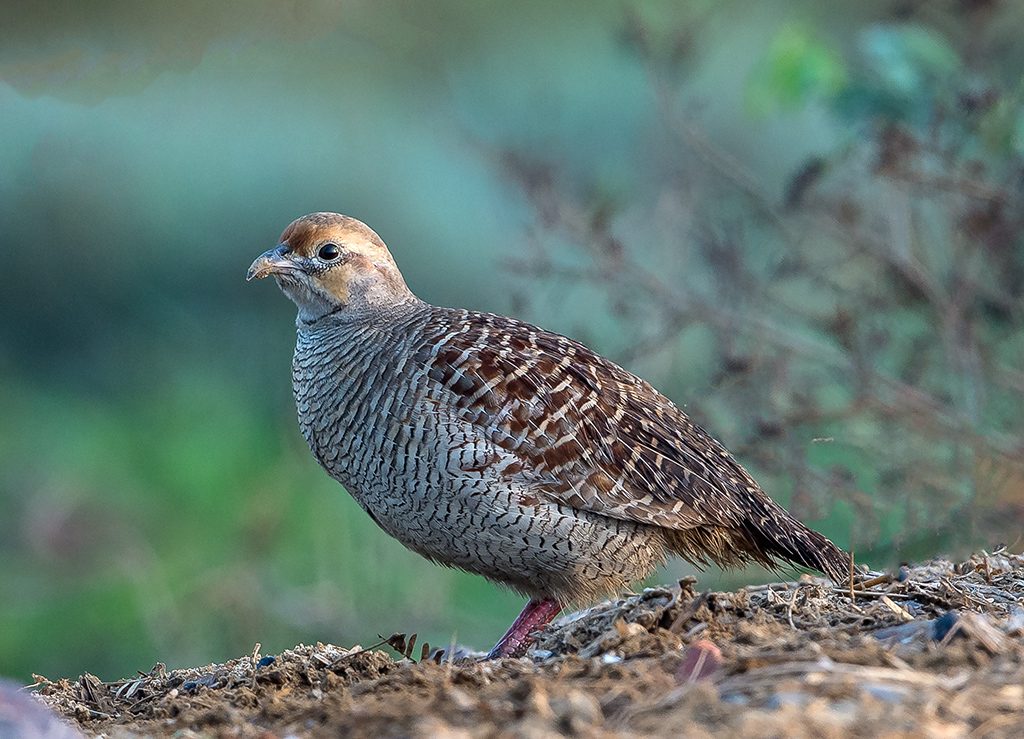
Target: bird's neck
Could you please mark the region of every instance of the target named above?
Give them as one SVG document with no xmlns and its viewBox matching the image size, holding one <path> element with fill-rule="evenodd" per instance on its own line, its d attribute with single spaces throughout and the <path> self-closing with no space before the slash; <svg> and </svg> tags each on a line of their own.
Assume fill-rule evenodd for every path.
<svg viewBox="0 0 1024 739">
<path fill-rule="evenodd" d="M 363 294 L 345 303 L 338 303 L 322 314 L 313 316 L 305 315 L 301 309 L 295 319 L 298 332 L 315 333 L 325 330 L 336 330 L 340 328 L 376 327 L 383 328 L 396 323 L 402 323 L 424 311 L 429 310 L 431 306 L 418 298 L 405 287 L 403 295 L 390 292 L 386 295 Z"/>
</svg>

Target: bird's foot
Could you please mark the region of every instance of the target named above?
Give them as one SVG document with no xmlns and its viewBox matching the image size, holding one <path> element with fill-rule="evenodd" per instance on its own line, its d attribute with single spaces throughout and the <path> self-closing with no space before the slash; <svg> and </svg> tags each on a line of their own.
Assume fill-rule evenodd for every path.
<svg viewBox="0 0 1024 739">
<path fill-rule="evenodd" d="M 504 635 L 487 655 L 485 659 L 494 659 L 504 657 L 520 657 L 524 655 L 529 647 L 533 642 L 533 633 L 547 624 L 560 612 L 562 607 L 560 603 L 552 599 L 531 599 Z"/>
</svg>

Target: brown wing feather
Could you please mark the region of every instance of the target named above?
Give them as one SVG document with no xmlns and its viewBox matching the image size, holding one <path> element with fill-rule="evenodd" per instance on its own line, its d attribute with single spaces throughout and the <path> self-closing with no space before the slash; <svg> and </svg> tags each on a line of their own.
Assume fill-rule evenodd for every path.
<svg viewBox="0 0 1024 739">
<path fill-rule="evenodd" d="M 844 577 L 849 564 L 847 556 L 821 535 L 806 528 L 770 499 L 728 451 L 654 387 L 575 341 L 505 317 L 463 312 L 459 332 L 448 331 L 433 345 L 430 376 L 448 389 L 464 417 L 485 431 L 493 441 L 523 460 L 521 475 L 551 500 L 610 517 L 665 528 L 669 544 L 689 559 L 734 564 L 753 559 L 768 564 L 780 558 L 822 570 L 835 579 Z"/>
</svg>

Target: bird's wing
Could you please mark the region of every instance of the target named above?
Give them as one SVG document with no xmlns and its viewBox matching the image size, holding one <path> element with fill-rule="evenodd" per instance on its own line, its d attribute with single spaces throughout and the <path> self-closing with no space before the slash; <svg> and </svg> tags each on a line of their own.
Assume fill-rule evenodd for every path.
<svg viewBox="0 0 1024 739">
<path fill-rule="evenodd" d="M 502 472 L 524 483 L 530 497 L 522 505 L 535 505 L 540 498 L 583 511 L 663 529 L 668 547 L 693 561 L 734 565 L 753 560 L 772 566 L 780 559 L 815 568 L 842 582 L 850 573 L 850 557 L 822 535 L 804 526 L 772 500 L 719 442 L 690 420 L 683 411 L 647 383 L 579 343 L 507 317 L 453 310 L 420 349 L 418 360 L 439 393 L 444 395 L 461 419 L 477 428 L 491 441 L 514 456 L 516 463 L 503 465 Z"/>
<path fill-rule="evenodd" d="M 614 518 L 677 529 L 708 525 L 738 525 L 751 514 L 751 498 L 767 497 L 724 447 L 649 384 L 577 342 L 511 319 L 485 314 L 464 313 L 466 320 L 440 338 L 431 351 L 429 376 L 450 394 L 462 417 L 484 431 L 492 441 L 521 459 L 523 469 L 511 468 L 560 503 Z"/>
<path fill-rule="evenodd" d="M 503 473 L 525 482 L 528 490 L 548 500 L 615 519 L 655 526 L 665 530 L 669 547 L 694 561 L 713 560 L 728 566 L 754 560 L 771 566 L 780 559 L 819 569 L 837 581 L 845 580 L 851 559 L 826 538 L 802 525 L 769 497 L 721 444 L 646 382 L 574 341 L 509 318 L 463 311 L 447 317 L 438 333 L 420 349 L 420 359 L 439 392 L 445 394 L 459 415 L 518 461 L 503 467 Z"/>
</svg>

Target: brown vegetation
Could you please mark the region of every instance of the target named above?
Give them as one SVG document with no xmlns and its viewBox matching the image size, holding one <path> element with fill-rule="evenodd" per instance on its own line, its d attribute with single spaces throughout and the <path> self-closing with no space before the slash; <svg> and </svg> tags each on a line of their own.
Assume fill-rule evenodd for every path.
<svg viewBox="0 0 1024 739">
<path fill-rule="evenodd" d="M 88 733 L 112 736 L 295 736 L 324 735 L 540 736 L 558 733 L 587 736 L 646 735 L 830 736 L 1013 735 L 1024 729 L 1024 557 L 999 552 L 977 555 L 962 564 L 939 560 L 864 582 L 853 592 L 812 579 L 750 587 L 731 593 L 698 592 L 691 578 L 667 588 L 655 588 L 566 617 L 542 633 L 531 659 L 484 662 L 396 659 L 379 650 L 324 645 L 300 646 L 269 658 L 255 653 L 223 664 L 168 672 L 161 664 L 148 673 L 106 684 L 90 674 L 74 680 L 38 680 L 40 699 Z"/>
</svg>

